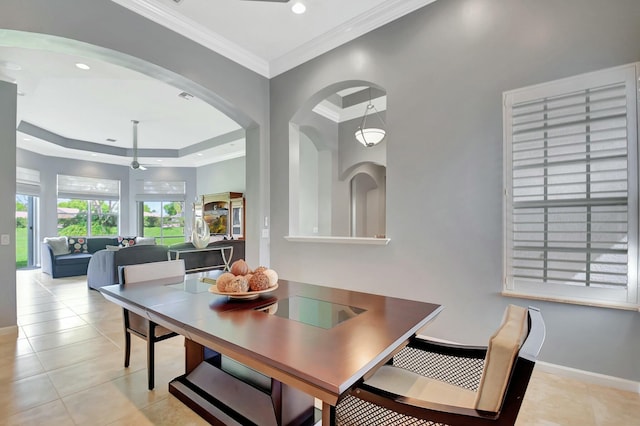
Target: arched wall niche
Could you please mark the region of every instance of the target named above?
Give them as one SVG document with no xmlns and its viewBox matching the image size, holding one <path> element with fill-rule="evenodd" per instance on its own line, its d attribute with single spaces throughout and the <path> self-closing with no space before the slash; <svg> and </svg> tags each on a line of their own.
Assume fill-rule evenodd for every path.
<svg viewBox="0 0 640 426">
<path fill-rule="evenodd" d="M 292 117 L 289 123 L 289 234 L 286 238 L 291 241 L 338 242 L 386 244 L 386 160 L 387 138 L 374 147 L 364 147 L 355 139 L 355 130 L 360 124 L 369 100 L 375 105 L 384 120 L 386 109 L 386 90 L 373 82 L 358 80 L 350 80 L 333 84 L 322 89 L 309 98 Z"/>
</svg>

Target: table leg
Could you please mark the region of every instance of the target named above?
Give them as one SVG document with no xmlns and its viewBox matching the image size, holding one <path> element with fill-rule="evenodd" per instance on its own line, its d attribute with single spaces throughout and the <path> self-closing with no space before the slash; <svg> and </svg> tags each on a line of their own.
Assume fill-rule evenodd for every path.
<svg viewBox="0 0 640 426">
<path fill-rule="evenodd" d="M 331 405 L 326 402 L 323 402 L 322 407 L 322 420 L 321 422 L 322 426 L 335 426 L 335 407 Z"/>
<path fill-rule="evenodd" d="M 204 361 L 204 346 L 189 339 L 185 338 L 185 373 L 187 374 L 193 371 L 198 365 Z"/>
</svg>

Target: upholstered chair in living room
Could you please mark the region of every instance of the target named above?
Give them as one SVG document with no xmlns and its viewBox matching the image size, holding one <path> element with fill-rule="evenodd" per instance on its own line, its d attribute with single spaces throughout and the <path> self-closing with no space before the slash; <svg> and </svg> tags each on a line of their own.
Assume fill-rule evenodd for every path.
<svg viewBox="0 0 640 426">
<path fill-rule="evenodd" d="M 179 335 L 147 319 L 124 308 L 125 355 L 124 367 L 129 367 L 131 348 L 131 333 L 147 341 L 147 355 L 148 387 L 150 391 L 154 388 L 154 343 Z M 174 260 L 123 266 L 120 271 L 120 283 L 127 286 L 134 285 L 165 285 L 183 282 L 185 277 L 185 266 L 183 260 Z"/>
<path fill-rule="evenodd" d="M 337 405 L 331 414 L 336 425 L 348 426 L 401 425 L 426 425 L 441 424 L 453 426 L 494 425 L 514 425 L 538 355 L 545 337 L 545 324 L 538 309 L 509 305 L 500 327 L 490 339 L 488 347 L 474 347 L 430 341 L 416 336 L 388 363 L 379 368 L 374 374 L 357 384 Z"/>
</svg>

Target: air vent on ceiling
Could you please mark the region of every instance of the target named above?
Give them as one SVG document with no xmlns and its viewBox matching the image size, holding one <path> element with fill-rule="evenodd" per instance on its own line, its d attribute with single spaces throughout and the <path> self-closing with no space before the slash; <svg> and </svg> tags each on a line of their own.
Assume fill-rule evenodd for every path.
<svg viewBox="0 0 640 426">
<path fill-rule="evenodd" d="M 178 96 L 184 99 L 189 100 L 193 98 L 194 96 L 191 94 L 187 92 L 181 92 Z"/>
<path fill-rule="evenodd" d="M 172 0 L 177 4 L 178 4 L 182 2 L 184 0 Z"/>
<path fill-rule="evenodd" d="M 116 139 L 111 138 L 107 138 L 106 141 L 109 142 L 116 142 Z"/>
</svg>

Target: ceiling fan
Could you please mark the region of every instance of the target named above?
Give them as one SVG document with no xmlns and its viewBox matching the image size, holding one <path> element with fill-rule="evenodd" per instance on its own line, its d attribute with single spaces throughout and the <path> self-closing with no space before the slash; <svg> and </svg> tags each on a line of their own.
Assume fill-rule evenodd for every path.
<svg viewBox="0 0 640 426">
<path fill-rule="evenodd" d="M 139 121 L 135 120 L 132 120 L 133 126 L 133 159 L 130 165 L 131 169 L 136 170 L 148 170 L 145 166 L 140 164 L 138 161 L 138 151 L 137 130 Z"/>
</svg>

